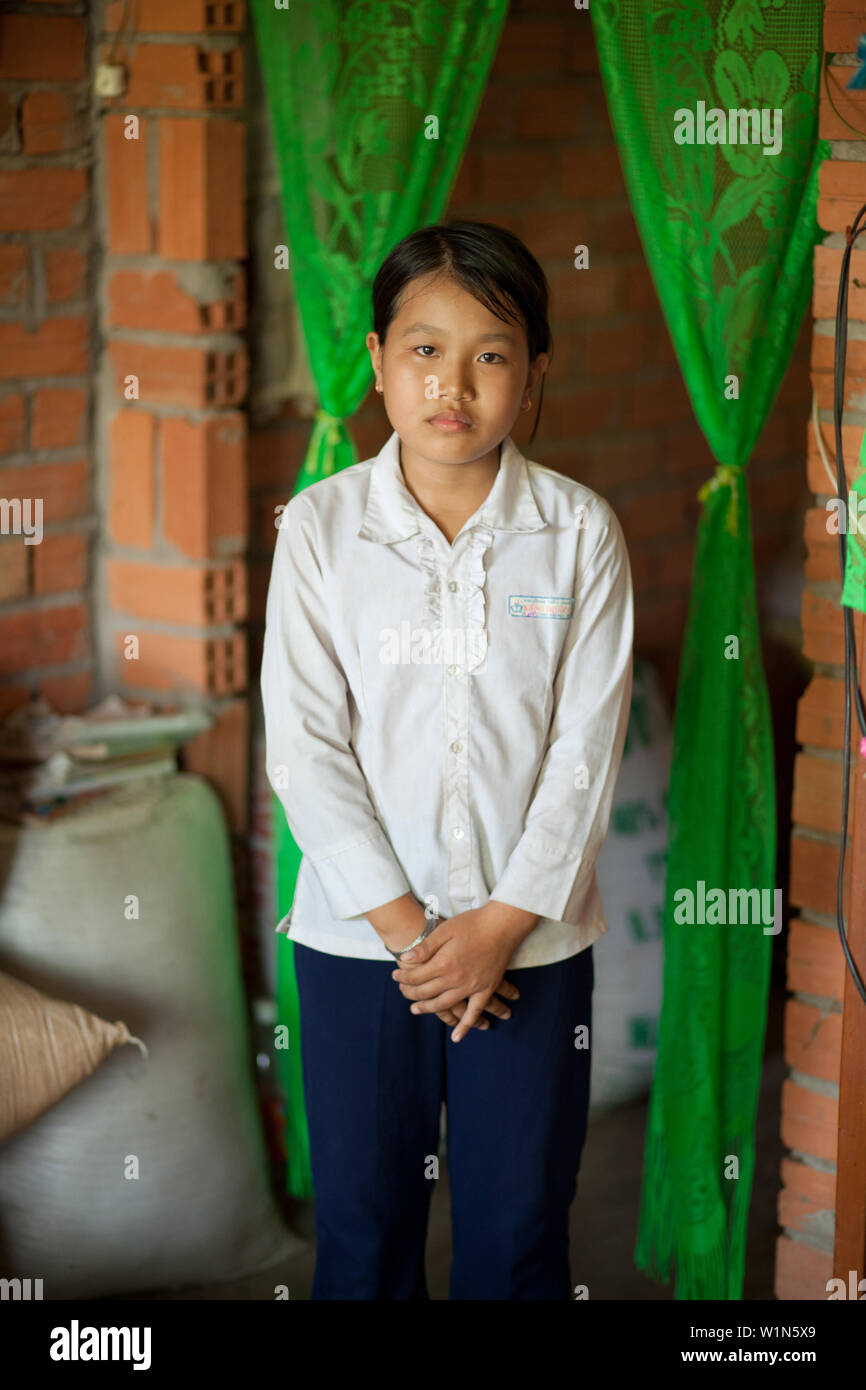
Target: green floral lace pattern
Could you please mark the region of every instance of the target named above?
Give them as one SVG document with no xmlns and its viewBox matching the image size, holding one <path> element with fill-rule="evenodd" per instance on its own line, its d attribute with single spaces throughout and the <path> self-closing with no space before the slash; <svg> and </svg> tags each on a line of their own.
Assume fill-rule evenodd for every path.
<svg viewBox="0 0 866 1390">
<path fill-rule="evenodd" d="M 772 725 L 760 647 L 745 466 L 775 400 L 810 296 L 819 164 L 828 148 L 816 142 L 822 7 L 820 0 L 594 0 L 591 11 L 612 121 L 637 225 L 696 416 L 719 466 L 698 494 L 704 503 L 698 530 L 690 605 L 680 670 L 669 793 L 664 932 L 664 999 L 647 1134 L 636 1264 L 661 1281 L 676 1271 L 676 1298 L 741 1299 L 772 938 L 761 924 L 677 923 L 678 889 L 765 889 L 775 901 L 776 817 Z M 781 149 L 765 155 L 763 143 L 679 143 L 673 138 L 679 111 L 699 112 L 756 108 L 781 113 Z"/>
</svg>

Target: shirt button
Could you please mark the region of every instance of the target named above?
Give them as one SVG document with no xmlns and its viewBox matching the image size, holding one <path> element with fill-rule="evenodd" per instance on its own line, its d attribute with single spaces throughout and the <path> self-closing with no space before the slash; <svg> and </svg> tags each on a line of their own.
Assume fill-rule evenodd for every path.
<svg viewBox="0 0 866 1390">
<path fill-rule="evenodd" d="M 459 665 L 449 665 L 447 669 L 448 673 L 453 676 L 459 675 L 461 669 Z"/>
<path fill-rule="evenodd" d="M 448 585 L 450 591 L 455 592 L 459 589 L 459 583 L 456 581 L 450 581 Z"/>
<path fill-rule="evenodd" d="M 461 751 L 463 746 L 461 742 L 457 741 L 451 743 L 450 747 L 450 751 L 455 754 L 457 754 Z"/>
<path fill-rule="evenodd" d="M 464 831 L 462 827 L 457 826 L 453 828 L 452 833 L 453 837 L 458 839 L 464 837 Z"/>
</svg>

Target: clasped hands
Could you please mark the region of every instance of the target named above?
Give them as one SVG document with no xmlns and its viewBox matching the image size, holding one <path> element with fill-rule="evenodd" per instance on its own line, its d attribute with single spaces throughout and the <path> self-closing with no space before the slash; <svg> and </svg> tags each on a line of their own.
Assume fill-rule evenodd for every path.
<svg viewBox="0 0 866 1390">
<path fill-rule="evenodd" d="M 516 1000 L 520 990 L 504 977 L 504 972 L 516 948 L 527 933 L 527 924 L 537 922 L 537 916 L 489 901 L 484 907 L 467 911 L 442 921 L 428 937 L 403 957 L 392 974 L 405 998 L 414 1001 L 410 1009 L 415 1014 L 433 1013 L 445 1023 L 456 1025 L 450 1036 L 457 1043 L 473 1026 L 486 1030 L 490 1022 L 482 1016 L 486 1012 L 507 1020 L 512 1014 L 504 1000 Z"/>
</svg>

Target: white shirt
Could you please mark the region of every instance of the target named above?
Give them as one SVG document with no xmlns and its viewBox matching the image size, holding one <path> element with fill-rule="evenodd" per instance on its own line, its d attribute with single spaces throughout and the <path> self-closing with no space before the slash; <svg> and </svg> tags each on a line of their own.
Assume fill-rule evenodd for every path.
<svg viewBox="0 0 866 1390">
<path fill-rule="evenodd" d="M 591 489 L 523 456 L 509 436 L 501 445 L 499 469 L 486 499 L 450 544 L 405 487 L 396 432 L 377 455 L 309 486 L 289 501 L 281 514 L 268 593 L 261 679 L 268 775 L 302 855 L 292 909 L 278 925 L 293 940 L 329 953 L 391 962 L 393 958 L 364 914 L 408 892 L 446 918 L 496 899 L 541 916 L 510 959 L 511 968 L 555 963 L 581 951 L 607 931 L 594 866 L 607 830 L 629 717 L 632 682 L 633 596 L 629 559 L 620 523 L 608 503 Z"/>
</svg>

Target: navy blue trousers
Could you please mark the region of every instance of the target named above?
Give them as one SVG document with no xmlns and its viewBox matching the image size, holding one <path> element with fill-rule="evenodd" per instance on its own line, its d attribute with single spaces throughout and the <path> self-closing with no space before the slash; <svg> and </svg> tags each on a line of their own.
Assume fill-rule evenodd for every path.
<svg viewBox="0 0 866 1390">
<path fill-rule="evenodd" d="M 445 1101 L 453 1251 L 450 1285 L 451 1300 L 571 1299 L 568 1223 L 587 1126 L 591 1052 L 583 1043 L 591 1032 L 592 946 L 560 963 L 506 972 L 521 992 L 507 1021 L 490 1017 L 489 1030 L 472 1029 L 458 1044 L 450 1040 L 451 1029 L 432 1014 L 414 1016 L 391 973 L 397 964 L 331 955 L 294 943 L 294 956 L 300 1003 L 302 1065 L 313 1178 L 317 1243 L 312 1299 L 361 1300 L 426 1300 L 425 1247 L 430 1199 L 438 1168 L 441 1105 Z"/>
</svg>

